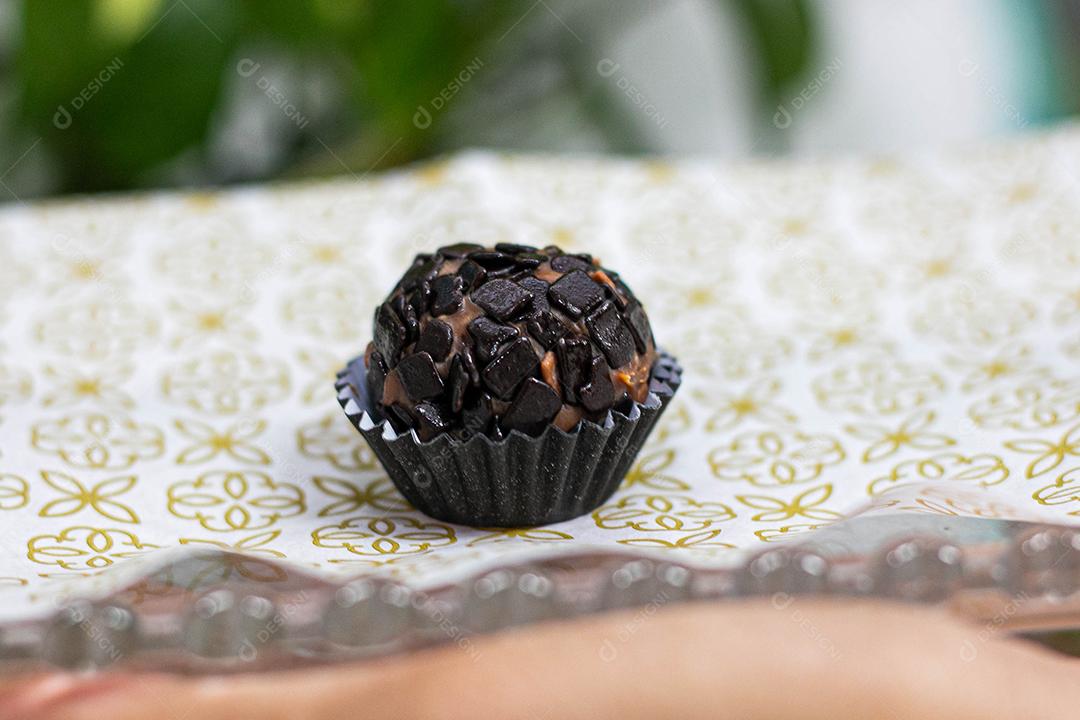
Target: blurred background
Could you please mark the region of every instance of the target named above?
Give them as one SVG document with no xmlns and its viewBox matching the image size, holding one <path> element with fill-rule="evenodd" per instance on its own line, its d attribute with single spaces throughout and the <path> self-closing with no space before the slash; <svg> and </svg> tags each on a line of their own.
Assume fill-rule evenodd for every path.
<svg viewBox="0 0 1080 720">
<path fill-rule="evenodd" d="M 846 152 L 894 152 L 1030 131 L 1074 115 L 1080 105 L 1080 0 L 356 0 L 0 0 L 0 188 L 5 203 L 38 196 L 364 173 L 470 147 L 550 152 L 706 154 L 725 157 Z"/>
</svg>

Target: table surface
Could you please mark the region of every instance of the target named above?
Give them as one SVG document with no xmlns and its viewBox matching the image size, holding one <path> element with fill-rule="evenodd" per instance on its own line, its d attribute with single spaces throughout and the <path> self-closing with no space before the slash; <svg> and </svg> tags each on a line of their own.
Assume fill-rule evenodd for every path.
<svg viewBox="0 0 1080 720">
<path fill-rule="evenodd" d="M 1080 524 L 1080 133 L 1067 128 L 995 147 L 901 158 L 737 163 L 506 156 L 479 152 L 380 176 L 199 194 L 159 194 L 7 207 L 0 214 L 0 578 L 3 620 L 48 608 L 57 597 L 104 591 L 137 574 L 162 553 L 214 547 L 290 562 L 333 576 L 378 572 L 419 583 L 434 582 L 502 557 L 588 547 L 648 549 L 686 562 L 725 564 L 855 515 L 917 513 Z M 685 365 L 685 385 L 615 497 L 590 515 L 557 525 L 528 529 L 471 529 L 433 521 L 407 506 L 334 401 L 333 375 L 370 338 L 372 309 L 414 254 L 454 242 L 557 244 L 570 251 L 589 251 L 622 273 L 649 310 L 658 340 Z"/>
</svg>

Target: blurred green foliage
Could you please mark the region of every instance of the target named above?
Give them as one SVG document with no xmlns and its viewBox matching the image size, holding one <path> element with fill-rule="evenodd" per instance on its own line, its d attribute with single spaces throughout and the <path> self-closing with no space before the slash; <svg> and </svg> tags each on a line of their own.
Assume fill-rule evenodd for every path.
<svg viewBox="0 0 1080 720">
<path fill-rule="evenodd" d="M 473 59 L 494 57 L 521 64 L 536 50 L 535 36 L 516 29 L 528 42 L 516 47 L 499 40 L 536 9 L 536 0 L 198 0 L 25 0 L 17 5 L 14 54 L 15 108 L 4 131 L 10 136 L 40 145 L 48 175 L 27 192 L 80 192 L 124 189 L 182 182 L 217 183 L 294 174 L 341 172 L 343 167 L 356 174 L 437 153 L 447 145 L 438 115 L 431 128 L 418 128 L 412 120 L 417 108 L 431 101 Z M 236 65 L 244 57 L 262 67 L 285 68 L 293 83 L 275 89 L 274 102 L 295 107 L 307 122 L 279 123 L 278 139 L 282 147 L 268 163 L 251 168 L 227 160 L 213 139 L 229 121 L 228 94 L 246 81 L 248 95 L 264 90 L 262 74 L 245 78 Z M 765 69 L 761 101 L 766 108 L 783 85 L 801 72 L 809 57 L 812 32 L 805 0 L 730 0 L 741 13 Z M 463 98 L 474 88 L 461 87 Z"/>
</svg>

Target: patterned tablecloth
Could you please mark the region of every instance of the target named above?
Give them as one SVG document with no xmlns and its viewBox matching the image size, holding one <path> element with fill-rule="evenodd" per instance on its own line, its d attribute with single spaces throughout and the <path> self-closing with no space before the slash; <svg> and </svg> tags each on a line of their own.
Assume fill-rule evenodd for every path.
<svg viewBox="0 0 1080 720">
<path fill-rule="evenodd" d="M 293 562 L 327 573 L 383 572 L 423 583 L 507 554 L 585 547 L 654 549 L 688 561 L 723 563 L 859 513 L 922 513 L 1080 522 L 1080 130 L 1066 129 L 994 148 L 918 157 L 800 163 L 660 162 L 467 154 L 416 169 L 351 180 L 252 188 L 213 194 L 160 194 L 7 207 L 0 216 L 0 616 L 9 618 L 41 608 L 60 593 L 99 591 L 168 548 L 217 547 Z M 333 375 L 371 336 L 371 311 L 414 253 L 456 241 L 546 243 L 594 253 L 625 276 L 650 311 L 657 337 L 686 366 L 686 383 L 617 495 L 591 515 L 550 527 L 510 530 L 456 528 L 420 515 L 399 496 L 334 400 Z"/>
</svg>

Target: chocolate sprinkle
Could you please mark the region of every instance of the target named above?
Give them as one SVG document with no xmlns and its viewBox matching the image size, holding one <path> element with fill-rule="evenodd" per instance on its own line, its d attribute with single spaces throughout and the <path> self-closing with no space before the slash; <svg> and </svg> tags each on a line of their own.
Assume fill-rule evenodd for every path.
<svg viewBox="0 0 1080 720">
<path fill-rule="evenodd" d="M 420 352 L 405 357 L 395 367 L 402 385 L 408 395 L 414 402 L 439 396 L 443 390 L 443 383 L 435 367 L 431 356 L 425 352 Z"/>
<path fill-rule="evenodd" d="M 447 258 L 457 259 L 465 257 L 474 252 L 483 251 L 484 247 L 480 245 L 472 243 L 458 243 L 441 247 L 437 250 L 437 254 Z"/>
<path fill-rule="evenodd" d="M 374 341 L 376 347 L 388 364 L 392 366 L 397 360 L 406 340 L 406 328 L 398 316 L 387 303 L 380 305 L 376 313 Z"/>
<path fill-rule="evenodd" d="M 558 342 L 555 350 L 562 393 L 564 398 L 567 402 L 574 403 L 578 402 L 578 389 L 590 379 L 590 365 L 593 352 L 588 341 L 584 339 L 568 339 L 564 338 Z"/>
<path fill-rule="evenodd" d="M 436 405 L 425 401 L 417 404 L 415 410 L 419 420 L 419 435 L 422 440 L 426 441 L 451 428 L 451 422 Z"/>
<path fill-rule="evenodd" d="M 635 353 L 634 338 L 612 303 L 606 301 L 600 308 L 587 317 L 585 321 L 594 342 L 598 345 L 610 364 L 615 367 L 619 367 L 631 361 Z"/>
<path fill-rule="evenodd" d="M 421 332 L 415 348 L 415 352 L 427 352 L 435 362 L 440 362 L 446 358 L 451 350 L 453 342 L 453 329 L 446 323 L 432 318 Z"/>
<path fill-rule="evenodd" d="M 610 369 L 604 358 L 598 355 L 592 358 L 589 382 L 580 389 L 579 394 L 582 404 L 589 412 L 596 413 L 609 409 L 611 405 L 610 401 L 613 393 L 613 385 L 610 375 Z"/>
<path fill-rule="evenodd" d="M 585 273 L 579 270 L 574 270 L 563 276 L 550 287 L 548 295 L 551 304 L 575 319 L 581 316 L 603 301 L 604 295 L 602 287 L 595 282 Z"/>
<path fill-rule="evenodd" d="M 559 411 L 561 404 L 559 396 L 545 383 L 535 378 L 528 378 L 501 420 L 501 426 L 505 431 L 518 430 L 529 435 L 537 435 L 546 427 Z"/>
<path fill-rule="evenodd" d="M 536 369 L 539 360 L 528 339 L 520 338 L 507 345 L 480 373 L 483 381 L 496 397 L 509 400 L 520 383 Z"/>
<path fill-rule="evenodd" d="M 456 413 L 462 410 L 465 394 L 468 389 L 470 383 L 467 371 L 465 369 L 461 355 L 456 355 L 451 362 L 451 365 L 448 377 L 451 410 Z"/>
<path fill-rule="evenodd" d="M 432 314 L 437 316 L 448 315 L 456 312 L 461 308 L 463 300 L 462 290 L 463 284 L 461 278 L 451 275 L 444 275 L 436 278 L 431 284 L 431 288 L 433 295 L 431 306 Z"/>
<path fill-rule="evenodd" d="M 518 313 L 531 299 L 530 294 L 511 281 L 502 279 L 494 279 L 488 281 L 472 293 L 471 297 L 472 301 L 500 321 L 508 320 Z"/>
<path fill-rule="evenodd" d="M 477 358 L 483 363 L 487 363 L 496 353 L 501 345 L 518 337 L 520 333 L 515 326 L 498 324 L 484 315 L 471 321 L 467 327 L 469 334 L 473 339 Z"/>
<path fill-rule="evenodd" d="M 461 266 L 458 272 L 459 277 L 462 279 L 465 292 L 471 292 L 474 288 L 485 280 L 487 273 L 484 268 L 471 260 L 467 260 Z"/>
<path fill-rule="evenodd" d="M 561 255 L 554 258 L 551 262 L 551 268 L 557 272 L 566 273 L 575 270 L 587 271 L 591 269 L 591 264 L 578 256 L 572 255 Z"/>
</svg>

